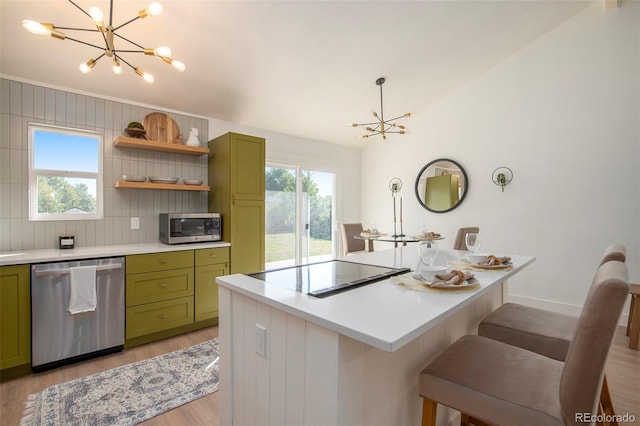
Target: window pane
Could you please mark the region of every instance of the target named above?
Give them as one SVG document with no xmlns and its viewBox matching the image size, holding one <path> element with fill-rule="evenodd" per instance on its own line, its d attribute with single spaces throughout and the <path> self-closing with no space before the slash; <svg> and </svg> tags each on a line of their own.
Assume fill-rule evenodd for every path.
<svg viewBox="0 0 640 426">
<path fill-rule="evenodd" d="M 67 214 L 71 215 L 86 214 L 96 214 L 97 179 L 68 178 L 52 176 L 38 176 L 37 180 L 38 188 L 38 214 Z"/>
<path fill-rule="evenodd" d="M 68 133 L 60 133 L 51 131 L 37 130 L 34 133 L 34 169 L 41 169 L 71 171 L 90 172 L 97 173 L 99 161 L 98 157 L 99 149 L 99 139 L 96 137 L 76 135 Z"/>
</svg>

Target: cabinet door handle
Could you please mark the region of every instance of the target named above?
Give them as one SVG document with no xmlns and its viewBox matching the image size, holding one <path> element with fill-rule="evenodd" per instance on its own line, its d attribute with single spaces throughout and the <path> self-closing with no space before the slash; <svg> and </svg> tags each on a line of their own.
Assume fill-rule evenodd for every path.
<svg viewBox="0 0 640 426">
<path fill-rule="evenodd" d="M 218 256 L 215 254 L 210 254 L 210 258 L 214 258 Z"/>
<path fill-rule="evenodd" d="M 167 286 L 166 283 L 162 282 L 164 283 L 159 283 L 158 286 L 163 288 Z"/>
<path fill-rule="evenodd" d="M 159 259 L 159 263 L 163 263 L 161 264 L 167 263 L 167 260 L 165 259 Z"/>
<path fill-rule="evenodd" d="M 235 205 L 235 194 L 232 194 L 232 205 Z"/>
<path fill-rule="evenodd" d="M 166 315 L 164 314 L 158 315 L 158 318 L 161 319 L 165 319 L 166 317 Z"/>
</svg>

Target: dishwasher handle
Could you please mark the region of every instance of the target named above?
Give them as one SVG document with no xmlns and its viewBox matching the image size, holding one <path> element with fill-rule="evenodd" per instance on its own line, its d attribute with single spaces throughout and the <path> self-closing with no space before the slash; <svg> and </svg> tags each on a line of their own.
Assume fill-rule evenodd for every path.
<svg viewBox="0 0 640 426">
<path fill-rule="evenodd" d="M 59 276 L 66 275 L 70 274 L 70 268 L 62 268 L 58 269 L 53 269 L 37 271 L 35 273 L 35 277 L 52 276 Z M 115 263 L 112 264 L 96 266 L 96 271 L 109 271 L 113 270 L 122 269 L 122 263 Z"/>
</svg>

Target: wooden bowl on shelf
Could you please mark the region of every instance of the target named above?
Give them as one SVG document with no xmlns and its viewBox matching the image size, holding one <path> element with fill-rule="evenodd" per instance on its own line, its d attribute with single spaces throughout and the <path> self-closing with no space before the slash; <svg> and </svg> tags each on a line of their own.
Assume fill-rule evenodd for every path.
<svg viewBox="0 0 640 426">
<path fill-rule="evenodd" d="M 146 139 L 146 130 L 144 129 L 130 127 L 126 127 L 128 128 L 125 128 L 125 132 L 131 137 L 136 138 Z"/>
</svg>

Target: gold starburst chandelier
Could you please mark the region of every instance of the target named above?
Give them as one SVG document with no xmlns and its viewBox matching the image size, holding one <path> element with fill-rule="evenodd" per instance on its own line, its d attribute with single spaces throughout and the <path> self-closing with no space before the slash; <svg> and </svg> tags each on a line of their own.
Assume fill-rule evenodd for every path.
<svg viewBox="0 0 640 426">
<path fill-rule="evenodd" d="M 370 123 L 353 123 L 352 126 L 355 127 L 366 126 L 365 129 L 367 133 L 359 137 L 368 138 L 372 136 L 381 135 L 383 139 L 386 139 L 386 134 L 390 133 L 405 134 L 405 126 L 397 124 L 394 122 L 402 118 L 407 118 L 414 114 L 410 113 L 407 113 L 391 119 L 385 120 L 383 107 L 382 86 L 385 82 L 385 78 L 381 77 L 376 80 L 376 84 L 380 87 L 380 114 L 374 111 L 373 116 L 378 120 Z"/>
<path fill-rule="evenodd" d="M 91 7 L 88 12 L 83 9 L 71 0 L 67 0 L 73 5 L 94 21 L 96 28 L 87 29 L 70 27 L 62 27 L 49 23 L 41 23 L 26 19 L 22 22 L 25 29 L 35 34 L 42 35 L 48 35 L 60 40 L 68 40 L 96 48 L 103 52 L 99 56 L 90 59 L 79 66 L 81 73 L 89 73 L 99 59 L 105 56 L 112 59 L 113 72 L 118 75 L 122 73 L 121 61 L 132 68 L 135 73 L 149 83 L 153 83 L 154 77 L 140 68 L 132 65 L 121 56 L 124 53 L 144 53 L 145 55 L 156 56 L 166 63 L 170 64 L 176 69 L 181 72 L 185 70 L 184 63 L 171 59 L 171 51 L 168 47 L 146 48 L 120 35 L 117 31 L 136 20 L 158 15 L 163 11 L 160 3 L 156 2 L 151 3 L 146 9 L 140 11 L 137 16 L 122 24 L 114 27 L 112 22 L 113 12 L 113 0 L 110 1 L 109 24 L 105 25 L 103 12 L 97 7 Z M 104 45 L 102 46 L 74 38 L 68 36 L 60 30 L 84 32 L 93 32 L 100 33 Z M 136 48 L 122 49 L 116 48 L 115 38 L 126 42 Z"/>
</svg>

